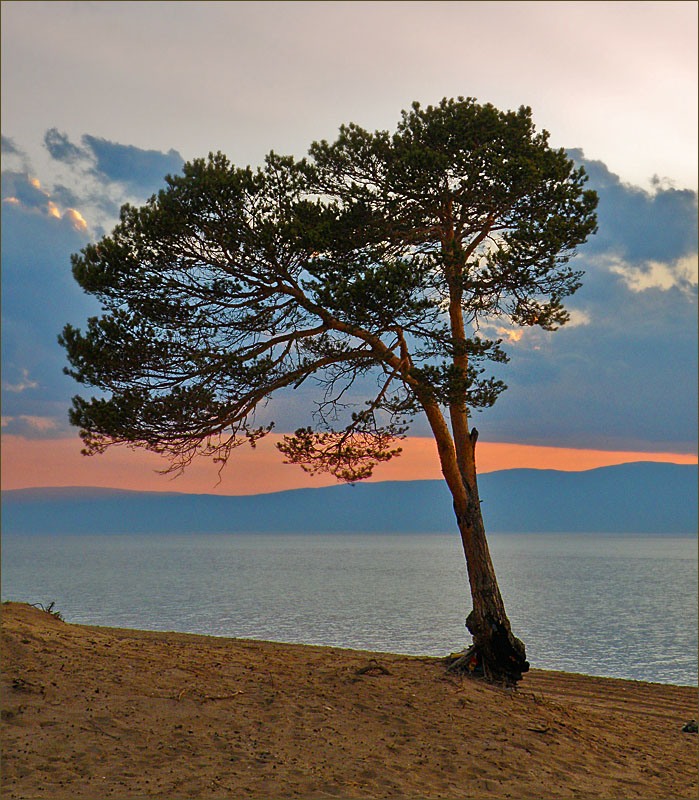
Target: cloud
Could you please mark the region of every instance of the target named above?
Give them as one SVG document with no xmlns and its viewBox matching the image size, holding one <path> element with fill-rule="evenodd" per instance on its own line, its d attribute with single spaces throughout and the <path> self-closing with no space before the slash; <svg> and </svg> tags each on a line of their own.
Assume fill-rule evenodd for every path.
<svg viewBox="0 0 699 800">
<path fill-rule="evenodd" d="M 171 148 L 167 153 L 151 150 L 145 150 L 129 145 L 124 145 L 89 135 L 84 135 L 81 140 L 95 158 L 95 173 L 107 180 L 121 183 L 130 190 L 141 194 L 149 194 L 162 185 L 165 175 L 179 172 L 185 162 L 178 152 Z"/>
<path fill-rule="evenodd" d="M 102 138 L 86 134 L 81 137 L 81 146 L 74 144 L 65 134 L 52 127 L 44 136 L 44 145 L 53 159 L 93 177 L 101 184 L 117 183 L 122 185 L 122 189 L 134 193 L 142 199 L 148 196 L 163 185 L 163 180 L 166 175 L 180 172 L 184 162 L 182 156 L 172 148 L 166 153 L 154 150 L 146 150 L 130 145 L 125 145 Z"/>
<path fill-rule="evenodd" d="M 182 160 L 174 151 L 164 154 L 84 136 L 78 147 L 67 136 L 52 128 L 43 139 L 51 158 L 62 170 L 52 183 L 38 180 L 16 143 L 3 137 L 3 151 L 16 160 L 2 173 L 3 234 L 2 241 L 2 312 L 3 412 L 7 417 L 6 429 L 31 437 L 71 433 L 66 414 L 77 385 L 62 372 L 66 358 L 56 339 L 66 322 L 82 326 L 88 316 L 100 313 L 98 302 L 84 294 L 71 275 L 70 255 L 101 236 L 116 223 L 119 209 L 124 202 L 140 202 L 163 185 L 164 172 L 181 167 Z"/>
<path fill-rule="evenodd" d="M 482 321 L 479 326 L 479 335 L 488 338 L 501 339 L 507 347 L 519 345 L 529 349 L 540 349 L 540 343 L 546 340 L 549 334 L 538 327 L 520 326 L 515 327 L 504 325 L 497 321 Z M 569 310 L 569 320 L 566 324 L 566 330 L 580 326 L 591 324 L 590 314 L 585 310 L 573 308 Z"/>
<path fill-rule="evenodd" d="M 14 140 L 1 134 L 1 151 L 3 155 L 14 155 L 24 159 L 26 156 L 22 150 L 14 143 Z"/>
<path fill-rule="evenodd" d="M 27 172 L 2 171 L 2 196 L 4 201 L 19 204 L 29 208 L 47 210 L 49 199 L 49 194 L 41 188 L 40 182 L 35 178 L 31 178 Z"/>
<path fill-rule="evenodd" d="M 67 135 L 60 132 L 55 128 L 51 128 L 45 133 L 44 142 L 46 148 L 53 159 L 71 164 L 75 164 L 82 161 L 88 161 L 90 158 L 90 152 L 73 144 L 69 139 Z"/>
<path fill-rule="evenodd" d="M 633 292 L 640 292 L 655 289 L 666 291 L 676 288 L 686 293 L 692 293 L 697 286 L 699 279 L 699 261 L 696 254 L 692 254 L 676 259 L 672 262 L 646 261 L 640 266 L 631 265 L 614 256 L 609 257 L 609 268 L 612 273 L 621 275 L 627 287 Z"/>
<path fill-rule="evenodd" d="M 21 148 L 17 146 L 14 140 L 2 134 L 1 139 L 1 147 L 3 168 L 3 172 L 6 171 L 10 172 L 15 171 L 22 173 L 27 173 L 31 171 L 31 165 L 29 157 Z"/>
<path fill-rule="evenodd" d="M 62 373 L 63 355 L 57 343 L 58 334 L 66 322 L 82 323 L 86 317 L 99 311 L 97 303 L 82 292 L 72 278 L 69 255 L 80 250 L 89 240 L 88 232 L 77 217 L 78 212 L 64 211 L 57 216 L 50 213 L 46 194 L 37 189 L 36 202 L 3 203 L 2 270 L 2 413 L 10 416 L 55 417 L 65 424 L 69 399 L 75 392 L 73 382 Z"/>
<path fill-rule="evenodd" d="M 2 425 L 3 435 L 9 435 L 20 436 L 31 439 L 44 438 L 53 438 L 58 434 L 65 433 L 56 419 L 49 417 L 44 417 L 28 415 L 21 415 L 17 416 L 2 416 Z"/>
<path fill-rule="evenodd" d="M 86 220 L 82 217 L 81 213 L 75 209 L 70 208 L 65 212 L 65 216 L 76 230 L 85 231 L 87 230 L 87 224 Z"/>
<path fill-rule="evenodd" d="M 603 162 L 586 159 L 581 149 L 568 150 L 569 157 L 585 168 L 589 178 L 588 186 L 596 190 L 599 196 L 599 231 L 585 247 L 585 254 L 601 253 L 613 254 L 632 264 L 647 261 L 668 262 L 696 252 L 697 246 L 697 193 L 690 190 L 679 190 L 659 179 L 655 179 L 653 192 L 623 183 Z"/>
<path fill-rule="evenodd" d="M 40 181 L 25 172 L 15 172 L 7 171 L 2 173 L 2 203 L 18 208 L 22 208 L 25 212 L 36 213 L 60 220 L 79 231 L 86 231 L 88 226 L 82 214 L 74 208 L 61 208 L 55 201 L 49 192 L 42 188 Z"/>
<path fill-rule="evenodd" d="M 180 172 L 184 162 L 178 152 L 172 149 L 166 153 L 154 150 L 146 150 L 86 134 L 81 137 L 79 145 L 71 141 L 68 135 L 52 127 L 44 134 L 44 146 L 50 157 L 55 173 L 51 191 L 52 198 L 63 206 L 78 210 L 83 220 L 88 220 L 96 239 L 105 234 L 118 220 L 120 208 L 126 202 L 139 204 L 163 187 L 165 175 Z M 71 215 L 76 224 L 81 225 L 80 220 Z"/>
<path fill-rule="evenodd" d="M 2 388 L 6 391 L 13 393 L 20 393 L 30 389 L 35 389 L 39 387 L 39 383 L 29 377 L 29 370 L 22 368 L 19 369 L 20 377 L 16 383 L 2 381 Z"/>
<path fill-rule="evenodd" d="M 569 330 L 572 328 L 591 324 L 591 317 L 586 311 L 578 309 L 570 309 L 570 318 L 565 327 Z"/>
<path fill-rule="evenodd" d="M 509 387 L 492 408 L 474 418 L 485 439 L 582 448 L 697 451 L 697 194 L 679 190 L 658 179 L 652 192 L 625 184 L 602 163 L 587 161 L 579 150 L 572 152 L 590 175 L 588 186 L 599 193 L 599 233 L 580 249 L 571 266 L 584 272 L 582 288 L 566 302 L 572 320 L 552 335 L 537 329 L 500 333 L 512 361 L 497 369 L 496 373 Z"/>
</svg>

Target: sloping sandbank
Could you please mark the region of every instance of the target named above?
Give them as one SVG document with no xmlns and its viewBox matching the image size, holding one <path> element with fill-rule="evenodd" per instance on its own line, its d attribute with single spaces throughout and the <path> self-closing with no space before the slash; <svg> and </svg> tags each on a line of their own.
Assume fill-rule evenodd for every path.
<svg viewBox="0 0 699 800">
<path fill-rule="evenodd" d="M 235 639 L 72 625 L 27 604 L 7 603 L 2 606 L 2 798 L 69 800 L 107 798 L 193 800 L 200 798 L 474 798 L 552 799 L 557 798 L 695 798 L 697 794 L 697 735 L 682 732 L 683 723 L 697 716 L 697 689 L 532 670 L 515 691 L 490 686 L 477 679 L 448 675 L 440 659 Z"/>
</svg>

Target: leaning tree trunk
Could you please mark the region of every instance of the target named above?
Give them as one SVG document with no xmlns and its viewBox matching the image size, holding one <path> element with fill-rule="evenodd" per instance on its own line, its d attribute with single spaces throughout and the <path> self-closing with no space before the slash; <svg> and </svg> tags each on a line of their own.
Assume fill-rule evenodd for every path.
<svg viewBox="0 0 699 800">
<path fill-rule="evenodd" d="M 515 685 L 529 668 L 523 642 L 513 635 L 499 588 L 487 542 L 474 473 L 472 484 L 466 486 L 467 500 L 465 504 L 455 497 L 454 508 L 466 558 L 473 608 L 466 620 L 466 627 L 472 635 L 475 648 L 483 668 L 484 675 L 489 681 Z"/>
<path fill-rule="evenodd" d="M 454 439 L 436 402 L 426 402 L 423 406 L 431 426 L 437 445 L 442 471 L 453 498 L 453 504 L 466 558 L 473 608 L 466 621 L 466 626 L 473 637 L 473 643 L 487 680 L 514 686 L 529 668 L 523 643 L 513 635 L 498 585 L 487 542 L 478 493 L 475 463 L 475 443 L 478 435 L 475 429 L 469 434 L 467 428 L 462 430 L 468 416 L 453 409 L 452 418 Z"/>
</svg>

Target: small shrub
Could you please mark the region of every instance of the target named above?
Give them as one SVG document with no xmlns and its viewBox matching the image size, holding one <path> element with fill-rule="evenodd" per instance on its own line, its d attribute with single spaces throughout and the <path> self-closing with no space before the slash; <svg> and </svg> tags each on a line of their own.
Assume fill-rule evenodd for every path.
<svg viewBox="0 0 699 800">
<path fill-rule="evenodd" d="M 42 603 L 37 603 L 31 604 L 34 608 L 39 608 L 43 611 L 49 614 L 55 618 L 61 621 L 65 621 L 63 616 L 59 610 L 55 610 L 55 601 L 51 601 L 46 608 Z"/>
</svg>

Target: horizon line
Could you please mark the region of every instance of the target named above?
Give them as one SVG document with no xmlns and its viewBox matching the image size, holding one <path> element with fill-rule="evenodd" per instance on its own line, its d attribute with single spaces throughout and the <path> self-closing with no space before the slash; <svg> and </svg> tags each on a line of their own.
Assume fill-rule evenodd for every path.
<svg viewBox="0 0 699 800">
<path fill-rule="evenodd" d="M 0 495 L 18 492 L 44 491 L 79 492 L 83 491 L 130 494 L 152 494 L 186 496 L 233 497 L 253 497 L 299 491 L 310 491 L 347 486 L 394 483 L 443 482 L 443 477 L 434 478 L 391 478 L 383 480 L 364 480 L 347 483 L 339 481 L 329 484 L 313 486 L 303 486 L 237 494 L 223 494 L 215 492 L 197 491 L 178 491 L 166 489 L 142 489 L 82 484 L 60 485 L 42 485 L 20 486 L 7 489 L 0 487 Z M 581 469 L 558 469 L 547 467 L 508 467 L 480 472 L 481 476 L 506 472 L 523 471 L 553 472 L 564 474 L 577 474 L 637 465 L 699 466 L 699 458 L 692 462 L 647 460 L 629 461 L 590 467 Z"/>
</svg>

